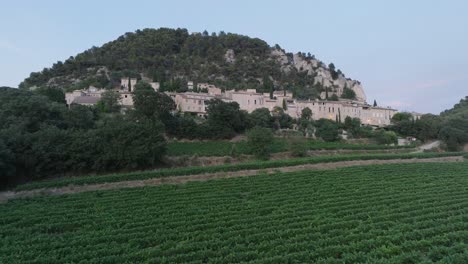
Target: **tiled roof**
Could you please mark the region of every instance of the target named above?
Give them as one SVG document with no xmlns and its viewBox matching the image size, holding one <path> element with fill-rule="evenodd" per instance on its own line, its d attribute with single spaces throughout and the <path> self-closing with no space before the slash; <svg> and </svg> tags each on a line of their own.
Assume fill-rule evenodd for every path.
<svg viewBox="0 0 468 264">
<path fill-rule="evenodd" d="M 74 99 L 72 103 L 77 104 L 96 104 L 100 99 L 101 98 L 90 96 L 79 96 Z"/>
</svg>

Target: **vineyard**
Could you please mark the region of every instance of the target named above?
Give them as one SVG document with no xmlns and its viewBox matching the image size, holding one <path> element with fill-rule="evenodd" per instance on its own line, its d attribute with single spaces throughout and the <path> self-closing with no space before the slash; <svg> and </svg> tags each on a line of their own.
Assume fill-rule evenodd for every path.
<svg viewBox="0 0 468 264">
<path fill-rule="evenodd" d="M 208 156 L 230 156 L 232 153 L 234 147 L 236 154 L 250 154 L 250 149 L 246 141 L 234 143 L 227 141 L 208 141 L 204 142 L 170 142 L 168 145 L 168 155 L 173 156 L 189 155 Z M 313 140 L 307 140 L 303 142 L 307 146 L 306 149 L 311 150 L 377 150 L 400 149 L 406 149 L 413 148 L 415 147 L 410 145 L 406 146 L 391 146 L 367 144 L 353 144 L 337 142 L 321 142 Z M 281 139 L 275 139 L 274 143 L 270 146 L 272 153 L 275 153 L 289 151 L 289 145 L 287 140 Z"/>
<path fill-rule="evenodd" d="M 448 152 L 444 153 L 415 153 L 393 154 L 361 154 L 325 156 L 298 158 L 284 160 L 258 161 L 235 164 L 231 164 L 203 167 L 191 167 L 163 169 L 151 171 L 124 173 L 96 176 L 89 176 L 62 178 L 44 181 L 37 181 L 21 185 L 16 188 L 17 191 L 42 188 L 61 187 L 69 185 L 77 185 L 94 184 L 115 182 L 124 181 L 141 180 L 173 176 L 191 175 L 195 175 L 207 173 L 228 172 L 247 170 L 253 170 L 294 166 L 310 164 L 327 163 L 344 161 L 365 160 L 381 160 L 404 159 L 418 159 L 444 157 L 459 156 L 466 154 L 462 152 Z"/>
<path fill-rule="evenodd" d="M 182 184 L 107 191 L 90 192 L 72 195 L 16 200 L 0 205 L 0 263 L 143 263 L 237 263 L 241 262 L 264 263 L 418 263 L 423 262 L 468 263 L 468 162 L 454 163 L 426 163 L 360 166 L 322 171 L 306 171 Z"/>
</svg>

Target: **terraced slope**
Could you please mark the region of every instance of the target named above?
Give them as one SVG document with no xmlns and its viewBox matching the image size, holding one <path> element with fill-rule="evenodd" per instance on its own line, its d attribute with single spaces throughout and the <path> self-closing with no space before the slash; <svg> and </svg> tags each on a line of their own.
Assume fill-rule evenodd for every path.
<svg viewBox="0 0 468 264">
<path fill-rule="evenodd" d="M 98 176 L 88 176 L 65 178 L 61 178 L 43 181 L 38 181 L 20 185 L 15 189 L 19 191 L 43 188 L 63 187 L 69 185 L 82 185 L 126 181 L 142 180 L 156 178 L 161 178 L 170 176 L 197 175 L 209 173 L 228 172 L 251 170 L 286 167 L 310 164 L 329 163 L 344 161 L 373 160 L 417 159 L 422 159 L 448 157 L 455 157 L 467 154 L 463 152 L 445 152 L 443 153 L 414 153 L 392 154 L 370 154 L 323 156 L 288 159 L 284 160 L 258 161 L 235 164 L 229 164 L 213 166 L 187 167 L 182 168 L 162 169 L 153 171 L 149 171 L 128 173 L 122 173 Z"/>
<path fill-rule="evenodd" d="M 324 171 L 308 171 L 190 183 L 183 185 L 168 185 L 120 190 L 92 192 L 56 197 L 46 197 L 24 200 L 15 200 L 0 206 L 0 260 L 5 263 L 35 262 L 40 263 L 121 263 L 125 262 L 186 263 L 210 262 L 215 263 L 240 262 L 265 263 L 354 263 L 358 262 L 381 263 L 408 263 L 439 261 L 446 263 L 468 263 L 468 163 L 459 163 L 427 163 L 363 166 Z"/>
</svg>

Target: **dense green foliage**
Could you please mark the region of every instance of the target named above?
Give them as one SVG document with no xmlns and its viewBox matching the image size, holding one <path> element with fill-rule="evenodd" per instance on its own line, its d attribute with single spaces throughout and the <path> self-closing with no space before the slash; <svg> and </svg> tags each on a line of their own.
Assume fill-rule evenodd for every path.
<svg viewBox="0 0 468 264">
<path fill-rule="evenodd" d="M 168 149 L 167 154 L 171 156 L 191 155 L 206 156 L 229 156 L 233 145 L 235 145 L 238 154 L 252 154 L 247 141 L 242 141 L 234 143 L 227 141 L 204 141 L 202 142 L 172 142 L 168 143 Z M 306 148 L 306 150 L 379 150 L 396 149 L 413 148 L 413 146 L 391 146 L 371 144 L 355 144 L 336 142 L 324 142 L 308 139 L 301 142 Z M 272 153 L 289 151 L 288 140 L 280 139 L 276 139 L 269 145 Z"/>
<path fill-rule="evenodd" d="M 287 73 L 281 70 L 281 63 L 271 58 L 271 50 L 276 49 L 282 49 L 278 45 L 271 47 L 263 40 L 235 34 L 220 32 L 218 34 L 196 33 L 189 34 L 186 29 L 177 29 L 161 28 L 159 29 L 145 29 L 125 34 L 101 47 L 94 47 L 64 61 L 59 61 L 50 68 L 46 68 L 39 72 L 34 72 L 20 84 L 20 88 L 51 86 L 68 90 L 79 89 L 92 85 L 98 87 L 108 88 L 117 85 L 120 77 L 127 76 L 141 78 L 140 73 L 161 84 L 160 91 L 174 91 L 183 92 L 187 90 L 187 81 L 192 79 L 195 83 L 206 82 L 214 83 L 226 89 L 256 89 L 261 92 L 273 92 L 273 90 L 290 90 L 300 99 L 313 99 L 318 97 L 323 88 L 320 83 L 314 83 L 314 75 L 308 75 L 306 71 L 300 71 L 294 67 Z M 316 58 L 310 54 L 301 53 L 300 56 L 309 61 Z M 226 54 L 231 50 L 235 56 L 233 61 L 226 60 Z M 342 73 L 334 68 L 330 70 L 334 77 L 338 78 Z M 292 59 L 292 53 L 287 53 L 288 58 Z M 320 67 L 327 68 L 324 64 L 320 63 Z M 77 78 L 82 81 L 76 83 Z"/>
<path fill-rule="evenodd" d="M 141 81 L 136 84 L 134 94 L 133 100 L 136 113 L 140 114 L 148 118 L 157 118 L 161 120 L 165 120 L 171 111 L 175 110 L 175 104 L 173 100 L 166 94 L 161 92 L 157 92 L 146 82 Z"/>
<path fill-rule="evenodd" d="M 378 131 L 377 131 L 374 136 L 378 144 L 388 145 L 393 144 L 395 144 L 395 146 L 398 142 L 398 138 L 395 132 L 391 131 L 386 131 L 382 129 Z"/>
<path fill-rule="evenodd" d="M 58 187 L 70 185 L 78 185 L 102 183 L 148 179 L 172 176 L 192 175 L 210 173 L 239 171 L 244 170 L 252 170 L 285 167 L 309 164 L 326 163 L 343 161 L 364 160 L 381 160 L 404 159 L 418 159 L 442 157 L 457 156 L 465 155 L 466 153 L 458 152 L 446 153 L 417 153 L 395 154 L 369 154 L 323 156 L 299 158 L 283 160 L 259 161 L 234 164 L 229 164 L 204 167 L 192 167 L 168 169 L 164 169 L 153 171 L 114 174 L 108 175 L 80 177 L 56 179 L 45 181 L 28 183 L 17 187 L 16 190 L 26 190 L 50 187 Z"/>
<path fill-rule="evenodd" d="M 354 90 L 345 87 L 343 90 L 342 97 L 342 98 L 349 99 L 353 100 L 356 99 L 356 95 L 354 91 Z"/>
<path fill-rule="evenodd" d="M 9 88 L 0 88 L 0 187 L 22 181 L 70 174 L 113 171 L 124 169 L 139 169 L 151 167 L 159 162 L 166 150 L 163 135 L 163 126 L 156 120 L 140 119 L 136 120 L 132 119 L 133 115 L 108 114 L 100 112 L 96 109 L 78 105 L 69 109 L 63 104 L 52 101 L 39 93 Z"/>
<path fill-rule="evenodd" d="M 413 136 L 423 141 L 427 141 L 437 139 L 441 139 L 447 146 L 448 150 L 453 151 L 460 150 L 463 146 L 463 145 L 468 143 L 468 96 L 464 99 L 463 99 L 451 109 L 445 111 L 439 116 L 427 114 L 416 120 L 410 113 L 397 113 L 392 118 L 392 125 L 390 129 L 403 136 Z"/>
<path fill-rule="evenodd" d="M 247 144 L 248 144 L 252 154 L 259 159 L 267 160 L 271 153 L 270 145 L 273 143 L 273 134 L 271 129 L 259 127 L 255 127 L 247 132 Z"/>
<path fill-rule="evenodd" d="M 100 101 L 98 101 L 97 106 L 97 107 L 101 112 L 110 113 L 117 113 L 121 110 L 121 106 L 119 103 L 120 96 L 119 93 L 113 90 L 108 90 L 102 94 Z"/>
<path fill-rule="evenodd" d="M 191 183 L 187 184 L 93 192 L 57 197 L 47 197 L 12 201 L 0 207 L 0 259 L 6 263 L 20 263 L 32 261 L 39 263 L 74 263 L 78 262 L 121 263 L 181 263 L 194 262 L 225 263 L 258 262 L 265 263 L 421 263 L 425 262 L 468 263 L 467 239 L 468 235 L 468 198 L 465 191 L 468 181 L 468 163 L 427 164 L 423 163 L 366 166 L 324 171 L 309 171 Z"/>
<path fill-rule="evenodd" d="M 339 127 L 337 123 L 329 120 L 327 119 L 321 119 L 316 122 L 315 123 L 317 127 L 315 134 L 316 136 L 321 138 L 325 141 L 328 142 L 337 141 L 339 138 L 339 130 L 338 132 Z"/>
<path fill-rule="evenodd" d="M 210 138 L 216 138 L 220 139 L 225 138 L 231 138 L 237 133 L 243 132 L 246 128 L 247 120 L 247 113 L 240 110 L 239 104 L 235 102 L 228 103 L 218 99 L 210 100 L 206 112 L 207 110 L 208 117 L 207 124 L 208 126 L 207 133 L 214 135 Z"/>
<path fill-rule="evenodd" d="M 453 118 L 457 118 L 468 119 L 468 96 L 467 96 L 463 99 L 461 99 L 459 103 L 455 104 L 453 108 L 451 109 L 449 109 L 441 113 L 441 116 L 444 117 Z"/>
</svg>

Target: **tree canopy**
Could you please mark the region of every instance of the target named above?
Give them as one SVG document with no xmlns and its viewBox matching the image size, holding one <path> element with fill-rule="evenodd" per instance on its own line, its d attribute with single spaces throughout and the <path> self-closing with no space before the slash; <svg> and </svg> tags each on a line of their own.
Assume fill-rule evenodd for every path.
<svg viewBox="0 0 468 264">
<path fill-rule="evenodd" d="M 215 34 L 190 33 L 185 29 L 158 28 L 160 29 L 145 29 L 127 33 L 99 47 L 93 47 L 64 61 L 59 61 L 50 67 L 38 72 L 34 72 L 20 84 L 20 88 L 51 86 L 69 90 L 86 88 L 90 85 L 101 88 L 109 88 L 118 85 L 121 77 L 128 77 L 142 79 L 143 75 L 153 81 L 159 82 L 161 91 L 187 91 L 186 81 L 190 80 L 198 83 L 203 82 L 213 83 L 226 89 L 253 89 L 273 95 L 274 90 L 290 90 L 300 99 L 316 99 L 324 88 L 321 83 L 315 82 L 315 75 L 291 66 L 287 72 L 282 69 L 283 65 L 277 60 L 272 59 L 272 52 L 276 47 L 271 47 L 263 40 L 242 35 L 229 33 Z M 334 79 L 343 74 L 340 70 L 336 71 L 332 63 L 328 69 L 323 63 L 320 67 L 330 71 Z M 235 57 L 234 61 L 227 61 L 225 55 L 229 52 Z M 303 55 L 303 59 L 310 62 L 315 57 Z M 288 61 L 292 61 L 293 54 L 287 52 Z"/>
</svg>

